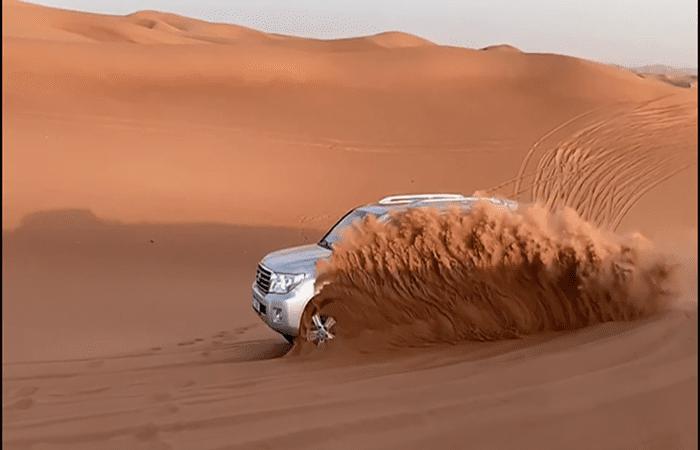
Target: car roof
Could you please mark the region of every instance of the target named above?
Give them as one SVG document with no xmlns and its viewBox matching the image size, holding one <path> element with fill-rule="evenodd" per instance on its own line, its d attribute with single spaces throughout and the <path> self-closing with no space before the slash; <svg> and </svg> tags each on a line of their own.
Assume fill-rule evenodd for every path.
<svg viewBox="0 0 700 450">
<path fill-rule="evenodd" d="M 493 197 L 467 197 L 457 194 L 416 194 L 414 195 L 404 195 L 387 197 L 375 203 L 362 206 L 357 209 L 379 216 L 383 215 L 391 211 L 412 208 L 434 208 L 445 210 L 452 206 L 458 206 L 470 208 L 480 201 L 489 201 L 497 205 L 506 207 L 514 211 L 518 207 L 518 203 L 512 200 Z"/>
</svg>

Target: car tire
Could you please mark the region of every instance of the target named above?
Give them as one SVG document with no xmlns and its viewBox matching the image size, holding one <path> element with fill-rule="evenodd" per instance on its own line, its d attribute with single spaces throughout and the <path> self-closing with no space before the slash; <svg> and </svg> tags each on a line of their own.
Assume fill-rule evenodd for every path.
<svg viewBox="0 0 700 450">
<path fill-rule="evenodd" d="M 318 346 L 334 338 L 336 329 L 335 327 L 336 323 L 334 318 L 320 312 L 320 308 L 317 307 L 310 301 L 302 314 L 299 336 L 301 340 L 307 340 L 314 343 Z M 331 302 L 327 300 L 324 304 Z"/>
</svg>

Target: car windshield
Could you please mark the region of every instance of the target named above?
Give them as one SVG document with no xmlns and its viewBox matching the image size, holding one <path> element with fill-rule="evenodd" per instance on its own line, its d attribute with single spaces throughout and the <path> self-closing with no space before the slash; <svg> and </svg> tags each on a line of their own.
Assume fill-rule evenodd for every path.
<svg viewBox="0 0 700 450">
<path fill-rule="evenodd" d="M 357 209 L 351 211 L 341 218 L 319 242 L 319 245 L 330 250 L 336 242 L 342 239 L 343 235 L 350 225 L 362 219 L 368 215 L 373 214 L 368 211 Z"/>
</svg>

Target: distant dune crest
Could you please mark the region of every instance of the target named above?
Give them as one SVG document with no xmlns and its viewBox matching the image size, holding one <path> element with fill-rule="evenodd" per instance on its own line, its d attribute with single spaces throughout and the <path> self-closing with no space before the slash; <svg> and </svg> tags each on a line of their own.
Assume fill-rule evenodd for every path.
<svg viewBox="0 0 700 450">
<path fill-rule="evenodd" d="M 643 78 L 667 83 L 677 87 L 688 88 L 697 87 L 697 83 L 698 79 L 697 75 L 693 75 L 678 73 L 672 73 L 668 74 L 662 73 L 653 73 L 637 72 L 637 75 Z"/>
<path fill-rule="evenodd" d="M 698 75 L 698 71 L 697 67 L 676 67 L 668 65 L 660 64 L 655 64 L 651 65 L 647 65 L 643 66 L 633 67 L 630 69 L 636 72 L 655 74 L 677 74 Z"/>
<path fill-rule="evenodd" d="M 383 47 L 390 48 L 421 47 L 419 46 L 435 46 L 438 45 L 426 39 L 407 33 L 395 31 L 391 31 L 369 36 L 366 39 Z"/>
<path fill-rule="evenodd" d="M 220 23 L 213 23 L 186 17 L 175 14 L 156 11 L 145 10 L 133 13 L 124 17 L 124 20 L 149 29 L 155 29 L 177 34 L 194 39 L 204 36 L 226 38 L 232 39 L 255 38 L 269 38 L 269 34 L 240 25 Z"/>
<path fill-rule="evenodd" d="M 21 33 L 25 37 L 34 37 L 81 41 L 85 38 L 97 42 L 122 42 L 140 44 L 155 44 L 159 43 L 174 44 L 208 43 L 217 44 L 234 44 L 242 40 L 289 40 L 303 42 L 314 41 L 343 44 L 349 41 L 364 42 L 386 48 L 401 48 L 427 46 L 437 46 L 433 42 L 411 34 L 397 31 L 391 31 L 368 36 L 346 39 L 335 39 L 323 40 L 267 33 L 243 26 L 234 24 L 209 22 L 169 13 L 151 10 L 138 11 L 124 16 L 114 16 L 66 11 L 10 0 L 4 0 L 3 5 L 9 8 L 8 15 L 16 16 L 9 21 L 3 21 L 3 36 L 17 34 L 16 21 L 18 17 L 24 28 Z M 29 16 L 46 15 L 51 11 L 51 20 L 34 20 Z M 28 34 L 26 29 L 33 30 Z"/>
<path fill-rule="evenodd" d="M 3 36 L 63 41 L 144 44 L 209 44 L 232 45 L 243 42 L 264 42 L 300 50 L 361 51 L 379 48 L 394 49 L 398 48 L 443 47 L 424 38 L 400 31 L 389 31 L 367 36 L 336 39 L 315 39 L 264 32 L 236 24 L 208 22 L 171 13 L 149 10 L 138 11 L 124 16 L 105 15 L 64 10 L 26 3 L 15 0 L 3 0 Z M 643 78 L 664 82 L 676 87 L 688 88 L 697 86 L 697 68 L 679 69 L 663 65 L 649 65 L 628 69 Z M 512 45 L 504 43 L 482 47 L 480 51 L 519 54 L 524 52 Z"/>
<path fill-rule="evenodd" d="M 523 51 L 509 44 L 501 44 L 497 45 L 493 45 L 484 47 L 479 50 L 486 51 L 509 52 L 518 53 L 524 53 Z"/>
<path fill-rule="evenodd" d="M 697 67 L 677 67 L 661 64 L 648 65 L 632 67 L 628 67 L 613 63 L 613 67 L 634 73 L 641 78 L 662 82 L 678 87 L 685 88 L 690 88 L 697 87 L 698 73 Z"/>
</svg>

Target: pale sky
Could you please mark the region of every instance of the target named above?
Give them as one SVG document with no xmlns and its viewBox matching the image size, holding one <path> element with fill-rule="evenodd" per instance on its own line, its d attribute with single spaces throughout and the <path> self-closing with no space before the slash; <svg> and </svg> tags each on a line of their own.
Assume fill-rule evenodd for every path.
<svg viewBox="0 0 700 450">
<path fill-rule="evenodd" d="M 314 0 L 288 2 L 277 0 L 197 0 L 125 0 L 117 1 L 95 0 L 39 0 L 32 3 L 91 12 L 114 14 L 126 14 L 140 10 L 159 10 L 215 22 L 233 23 L 268 32 L 326 39 L 358 36 L 393 30 L 411 33 L 440 44 L 476 48 L 506 43 L 528 52 L 560 53 L 602 62 L 631 66 L 665 64 L 677 67 L 698 67 L 698 0 L 587 0 L 579 1 L 547 0 L 526 2 L 522 0 L 424 0 L 356 0 L 352 1 Z"/>
</svg>

